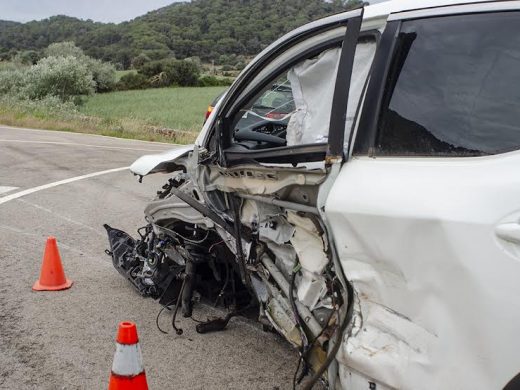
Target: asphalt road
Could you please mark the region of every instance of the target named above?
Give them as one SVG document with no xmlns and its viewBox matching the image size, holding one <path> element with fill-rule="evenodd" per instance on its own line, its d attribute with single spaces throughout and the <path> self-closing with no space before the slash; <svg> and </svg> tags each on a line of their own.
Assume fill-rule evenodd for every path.
<svg viewBox="0 0 520 390">
<path fill-rule="evenodd" d="M 205 335 L 196 334 L 192 320 L 179 318 L 184 335 L 162 334 L 156 329 L 155 318 L 161 306 L 152 300 L 140 297 L 113 268 L 109 257 L 104 254 L 107 244 L 103 223 L 132 232 L 144 224 L 142 211 L 147 201 L 168 178 L 162 174 L 145 177 L 142 185 L 126 168 L 140 155 L 171 149 L 171 145 L 61 132 L 0 127 L 0 389 L 102 389 L 107 387 L 115 346 L 116 324 L 126 319 L 137 323 L 147 377 L 151 389 L 289 389 L 297 359 L 295 352 L 278 335 L 264 332 L 255 324 L 243 319 L 232 319 L 226 331 Z M 38 277 L 46 238 L 50 235 L 56 235 L 67 277 L 74 281 L 72 289 L 60 292 L 33 292 L 30 287 Z M 203 319 L 215 313 L 214 309 L 198 305 L 193 315 Z M 161 319 L 162 327 L 168 329 L 170 317 L 167 312 Z M 83 176 L 117 168 L 122 169 L 94 176 Z M 64 179 L 76 179 L 60 184 Z"/>
</svg>

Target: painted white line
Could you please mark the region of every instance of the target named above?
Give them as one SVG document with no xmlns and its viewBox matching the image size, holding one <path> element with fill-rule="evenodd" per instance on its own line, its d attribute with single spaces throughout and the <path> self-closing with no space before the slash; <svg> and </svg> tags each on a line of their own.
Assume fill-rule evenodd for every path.
<svg viewBox="0 0 520 390">
<path fill-rule="evenodd" d="M 111 169 L 103 171 L 96 172 L 84 175 L 62 180 L 31 188 L 8 195 L 0 198 L 0 205 L 7 202 L 30 194 L 43 190 L 55 187 L 61 185 L 66 184 L 77 181 L 110 173 L 117 172 L 129 169 L 129 167 L 121 167 L 119 168 Z"/>
<path fill-rule="evenodd" d="M 5 139 L 0 139 L 0 142 L 21 143 L 44 144 L 58 145 L 77 146 L 89 147 L 105 149 L 131 150 L 139 151 L 156 152 L 162 152 L 166 149 L 151 149 L 141 148 L 123 147 L 100 145 L 84 144 L 80 143 L 68 142 L 44 141 L 21 140 Z"/>
<path fill-rule="evenodd" d="M 19 187 L 0 186 L 0 194 L 1 194 L 12 191 L 19 188 Z"/>
<path fill-rule="evenodd" d="M 49 209 L 34 203 L 28 201 L 23 199 L 18 199 L 17 201 L 31 206 L 37 209 L 53 215 L 54 217 L 62 219 L 68 222 L 82 227 L 92 231 L 96 234 L 103 237 L 106 237 L 106 234 L 101 233 L 99 228 L 94 228 L 90 226 L 84 224 L 78 221 L 72 219 L 68 217 L 55 212 L 55 211 Z"/>
<path fill-rule="evenodd" d="M 49 134 L 58 133 L 69 135 L 74 135 L 92 137 L 101 137 L 106 139 L 110 139 L 118 141 L 141 143 L 146 143 L 164 145 L 172 145 L 176 146 L 181 144 L 168 143 L 166 142 L 148 141 L 140 140 L 125 138 L 120 138 L 116 137 L 97 134 L 93 134 L 77 132 L 57 130 L 36 129 L 11 126 L 4 125 L 0 125 L 0 130 L 4 129 L 11 130 L 16 130 L 36 132 L 44 132 Z"/>
</svg>

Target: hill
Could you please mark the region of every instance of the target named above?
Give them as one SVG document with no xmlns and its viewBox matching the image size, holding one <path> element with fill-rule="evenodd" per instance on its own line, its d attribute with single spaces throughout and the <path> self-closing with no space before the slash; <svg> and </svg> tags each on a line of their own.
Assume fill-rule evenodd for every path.
<svg viewBox="0 0 520 390">
<path fill-rule="evenodd" d="M 51 43 L 63 41 L 73 41 L 90 56 L 117 64 L 123 69 L 127 69 L 131 66 L 132 60 L 140 55 L 152 59 L 198 57 L 203 61 L 225 64 L 228 56 L 247 56 L 255 54 L 275 39 L 294 28 L 310 21 L 351 8 L 358 4 L 359 0 L 289 0 L 194 0 L 186 3 L 174 3 L 127 22 L 117 24 L 96 22 L 65 16 L 54 16 L 45 20 L 22 23 L 0 20 L 0 58 L 7 59 L 20 52 L 25 52 L 26 58 L 36 58 L 38 53 Z"/>
</svg>

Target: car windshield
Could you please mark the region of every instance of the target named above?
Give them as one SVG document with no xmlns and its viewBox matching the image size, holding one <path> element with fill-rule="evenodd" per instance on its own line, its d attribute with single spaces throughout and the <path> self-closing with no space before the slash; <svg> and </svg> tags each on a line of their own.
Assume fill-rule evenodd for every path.
<svg viewBox="0 0 520 390">
<path fill-rule="evenodd" d="M 286 78 L 280 83 L 273 84 L 272 87 L 265 91 L 253 104 L 250 111 L 267 118 L 271 118 L 282 117 L 293 112 L 295 108 L 294 100 L 290 83 Z"/>
</svg>

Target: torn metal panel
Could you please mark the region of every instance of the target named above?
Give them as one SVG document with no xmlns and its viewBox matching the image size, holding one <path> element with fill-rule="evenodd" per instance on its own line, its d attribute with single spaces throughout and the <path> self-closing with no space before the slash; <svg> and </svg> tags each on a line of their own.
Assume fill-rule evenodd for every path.
<svg viewBox="0 0 520 390">
<path fill-rule="evenodd" d="M 287 214 L 287 220 L 295 226 L 295 232 L 291 239 L 291 243 L 295 249 L 303 268 L 312 273 L 319 274 L 323 271 L 329 260 L 326 253 L 326 248 L 322 236 L 313 221 L 308 218 L 299 216 L 296 212 L 288 211 Z"/>
<path fill-rule="evenodd" d="M 273 242 L 267 242 L 266 244 L 273 253 L 276 259 L 275 263 L 279 269 L 283 272 L 286 278 L 290 278 L 292 271 L 294 268 L 297 261 L 297 256 L 295 251 L 291 244 L 287 244 L 279 245 Z"/>
<path fill-rule="evenodd" d="M 297 294 L 298 300 L 308 307 L 312 310 L 314 310 L 319 300 L 325 296 L 326 291 L 326 280 L 323 276 L 314 274 L 302 268 L 302 275 L 299 281 L 298 286 L 298 292 Z"/>
<path fill-rule="evenodd" d="M 214 227 L 214 222 L 210 219 L 204 216 L 199 212 L 171 193 L 167 198 L 159 198 L 152 201 L 147 205 L 144 212 L 147 222 L 156 223 L 163 221 L 180 219 L 192 223 L 206 226 L 208 228 Z"/>
<path fill-rule="evenodd" d="M 257 195 L 273 194 L 286 188 L 293 186 L 317 186 L 323 181 L 326 174 L 322 171 L 309 171 L 293 168 L 282 168 L 278 169 L 255 165 L 244 165 L 231 168 L 225 168 L 217 166 L 211 166 L 208 171 L 204 186 L 204 190 L 208 191 L 217 190 L 228 192 L 236 192 Z"/>
<path fill-rule="evenodd" d="M 261 239 L 268 240 L 280 245 L 288 242 L 294 234 L 294 227 L 286 221 L 288 220 L 281 215 L 285 214 L 281 208 L 263 203 L 245 200 L 242 207 L 241 214 L 241 220 L 244 225 L 258 229 L 259 236 Z"/>
</svg>

